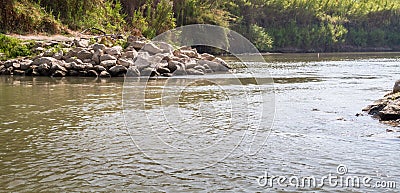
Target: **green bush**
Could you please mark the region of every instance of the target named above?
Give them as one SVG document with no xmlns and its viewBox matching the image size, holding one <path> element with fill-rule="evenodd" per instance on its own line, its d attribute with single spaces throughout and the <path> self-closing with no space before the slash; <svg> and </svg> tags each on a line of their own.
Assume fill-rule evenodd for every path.
<svg viewBox="0 0 400 193">
<path fill-rule="evenodd" d="M 0 53 L 4 53 L 5 55 L 5 57 L 4 58 L 0 58 L 3 60 L 11 58 L 15 58 L 21 56 L 28 56 L 32 54 L 30 50 L 32 46 L 29 42 L 24 42 L 20 40 L 15 38 L 9 37 L 3 34 L 0 34 Z"/>
</svg>

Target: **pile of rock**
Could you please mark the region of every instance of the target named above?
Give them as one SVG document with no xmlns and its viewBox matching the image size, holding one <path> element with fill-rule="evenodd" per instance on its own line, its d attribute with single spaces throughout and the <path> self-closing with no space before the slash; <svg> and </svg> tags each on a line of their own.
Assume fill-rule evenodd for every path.
<svg viewBox="0 0 400 193">
<path fill-rule="evenodd" d="M 146 40 L 135 37 L 129 37 L 127 42 L 128 46 L 124 49 L 120 46 L 107 47 L 103 44 L 97 43 L 90 45 L 88 40 L 83 39 L 79 40 L 74 40 L 72 43 L 66 42 L 61 43 L 65 47 L 57 52 L 50 50 L 46 50 L 41 47 L 35 49 L 41 53 L 37 56 L 33 58 L 15 59 L 6 61 L 0 63 L 0 75 L 13 75 L 46 76 L 60 77 L 69 76 L 98 76 L 100 77 L 125 76 L 128 71 L 130 76 L 160 76 L 187 75 L 203 75 L 206 73 L 210 73 L 228 71 L 230 68 L 226 62 L 222 59 L 206 53 L 200 54 L 194 49 L 186 47 L 176 49 L 171 45 L 164 42 L 147 42 Z"/>
<path fill-rule="evenodd" d="M 364 108 L 363 111 L 364 111 L 381 121 L 388 123 L 392 125 L 400 125 L 400 80 L 397 80 L 393 88 L 393 91 L 385 95 L 383 98 L 376 101 L 372 104 Z"/>
</svg>

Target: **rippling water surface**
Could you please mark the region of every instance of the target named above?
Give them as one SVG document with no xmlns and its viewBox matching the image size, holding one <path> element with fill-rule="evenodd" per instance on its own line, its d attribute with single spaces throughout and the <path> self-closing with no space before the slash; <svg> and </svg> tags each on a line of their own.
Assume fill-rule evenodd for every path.
<svg viewBox="0 0 400 193">
<path fill-rule="evenodd" d="M 0 77 L 0 189 L 5 192 L 76 191 L 140 191 L 153 192 L 202 191 L 206 192 L 235 191 L 295 191 L 366 192 L 379 191 L 397 192 L 399 188 L 400 133 L 386 131 L 398 129 L 380 123 L 368 116 L 355 116 L 364 107 L 389 92 L 395 80 L 399 79 L 400 53 L 354 53 L 350 54 L 303 54 L 274 54 L 265 56 L 266 63 L 247 63 L 248 68 L 238 68 L 236 74 L 213 74 L 200 77 L 193 76 L 154 80 L 133 79 L 124 83 L 124 79 L 102 79 L 72 78 L 56 79 L 40 77 Z M 293 179 L 313 176 L 317 181 L 326 175 L 371 177 L 371 185 L 376 187 L 376 182 L 396 183 L 396 188 L 359 187 L 349 188 L 338 185 L 329 185 L 328 180 L 323 187 L 295 187 L 287 182 L 280 186 L 277 179 L 273 180 L 273 186 L 263 187 L 259 185 L 265 174 Z M 345 166 L 347 173 L 338 175 L 337 166 Z M 224 58 L 234 65 L 239 63 L 234 59 Z M 274 84 L 270 83 L 273 76 Z"/>
</svg>

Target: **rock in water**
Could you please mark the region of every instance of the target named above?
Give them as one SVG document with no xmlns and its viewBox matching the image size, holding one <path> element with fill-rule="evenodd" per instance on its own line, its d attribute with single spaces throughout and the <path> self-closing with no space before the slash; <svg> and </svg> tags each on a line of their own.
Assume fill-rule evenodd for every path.
<svg viewBox="0 0 400 193">
<path fill-rule="evenodd" d="M 393 94 L 399 92 L 400 92 L 400 80 L 397 80 L 394 85 L 393 88 L 392 94 L 393 92 Z"/>
<path fill-rule="evenodd" d="M 378 119 L 381 121 L 383 121 L 387 122 L 392 125 L 399 125 L 400 123 L 400 80 L 396 81 L 392 92 L 387 94 L 383 98 L 376 101 L 371 105 L 367 106 L 362 110 L 365 111 L 369 114 Z"/>
</svg>

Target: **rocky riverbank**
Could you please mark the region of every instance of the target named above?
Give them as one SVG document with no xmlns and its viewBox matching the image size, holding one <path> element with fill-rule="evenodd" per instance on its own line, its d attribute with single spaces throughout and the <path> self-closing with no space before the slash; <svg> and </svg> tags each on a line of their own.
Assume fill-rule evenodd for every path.
<svg viewBox="0 0 400 193">
<path fill-rule="evenodd" d="M 376 101 L 373 104 L 369 105 L 362 110 L 366 112 L 384 123 L 386 123 L 395 126 L 400 126 L 400 80 L 398 80 L 397 82 L 396 80 L 394 87 L 393 86 L 393 91 L 385 95 L 383 98 Z"/>
<path fill-rule="evenodd" d="M 168 77 L 176 75 L 203 75 L 207 73 L 223 72 L 227 72 L 230 68 L 226 62 L 220 58 L 207 53 L 199 54 L 196 50 L 189 47 L 174 48 L 172 45 L 164 42 L 151 42 L 145 39 L 132 36 L 127 38 L 124 48 L 118 45 L 109 47 L 99 41 L 95 43 L 91 44 L 89 39 L 76 39 L 72 41 L 36 41 L 34 51 L 39 54 L 34 57 L 15 59 L 0 62 L 0 75 L 45 76 L 59 77 L 70 76 L 99 77 L 112 77 L 125 76 L 128 71 L 130 76 L 164 76 Z"/>
</svg>

